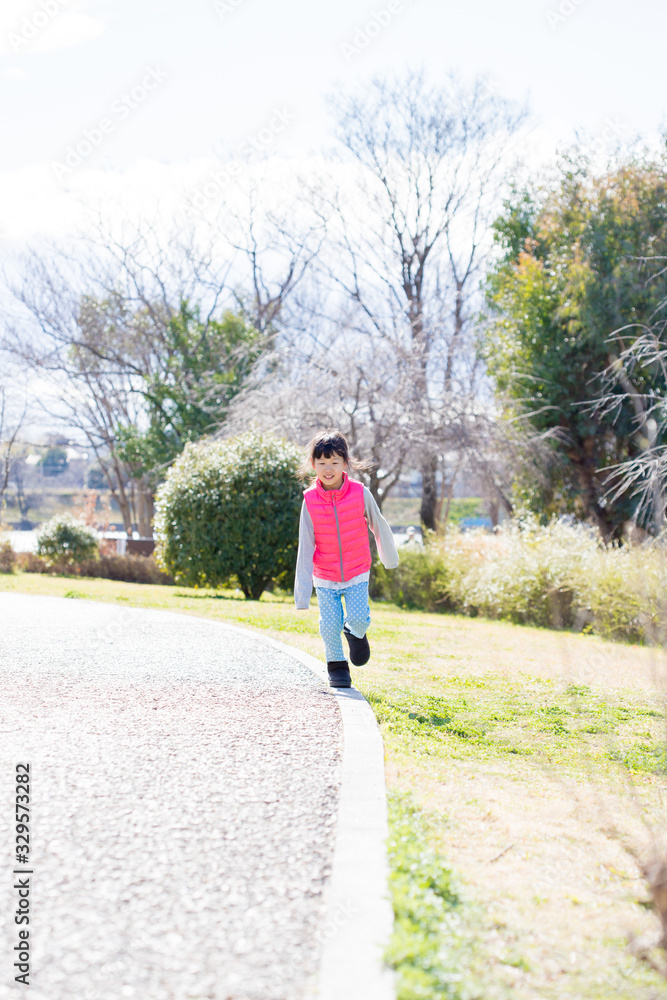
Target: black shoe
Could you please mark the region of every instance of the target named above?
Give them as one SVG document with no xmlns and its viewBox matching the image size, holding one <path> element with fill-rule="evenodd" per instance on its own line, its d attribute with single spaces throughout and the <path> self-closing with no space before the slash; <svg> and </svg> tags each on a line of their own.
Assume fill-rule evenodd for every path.
<svg viewBox="0 0 667 1000">
<path fill-rule="evenodd" d="M 331 687 L 351 687 L 351 678 L 347 660 L 341 661 L 329 661 L 327 665 L 329 677 L 329 683 Z"/>
<path fill-rule="evenodd" d="M 351 633 L 345 624 L 343 631 L 349 645 L 350 655 L 350 659 L 353 665 L 358 666 L 362 666 L 366 664 L 370 657 L 370 646 L 366 635 L 360 638 Z"/>
</svg>

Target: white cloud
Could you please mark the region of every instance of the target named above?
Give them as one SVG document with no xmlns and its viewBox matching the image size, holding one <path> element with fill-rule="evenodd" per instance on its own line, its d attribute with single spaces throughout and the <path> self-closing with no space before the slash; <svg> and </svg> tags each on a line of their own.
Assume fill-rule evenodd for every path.
<svg viewBox="0 0 667 1000">
<path fill-rule="evenodd" d="M 17 4 L 11 4 L 9 10 L 4 11 L 0 21 L 0 54 L 41 54 L 79 45 L 89 41 L 101 35 L 106 29 L 105 22 L 85 14 L 62 9 L 60 0 L 52 0 L 45 10 L 41 5 L 36 7 L 29 13 L 15 9 Z"/>
<path fill-rule="evenodd" d="M 25 70 L 17 66 L 10 66 L 5 69 L 3 74 L 4 78 L 13 81 L 20 81 L 26 79 L 28 75 Z"/>
<path fill-rule="evenodd" d="M 75 233 L 84 226 L 88 205 L 111 217 L 162 219 L 167 227 L 175 220 L 185 225 L 188 220 L 182 209 L 211 182 L 211 175 L 224 172 L 225 163 L 213 158 L 168 164 L 140 158 L 123 171 L 84 166 L 73 170 L 66 183 L 56 180 L 51 163 L 40 163 L 0 172 L 0 247 L 8 254 L 24 241 L 43 236 L 57 238 Z M 318 158 L 291 159 L 276 157 L 270 161 L 242 162 L 235 173 L 239 180 L 225 185 L 212 185 L 212 197 L 207 194 L 204 215 L 214 214 L 222 203 L 243 205 L 243 183 L 269 174 L 269 187 L 278 201 L 296 186 L 298 175 L 315 175 L 326 163 Z"/>
</svg>

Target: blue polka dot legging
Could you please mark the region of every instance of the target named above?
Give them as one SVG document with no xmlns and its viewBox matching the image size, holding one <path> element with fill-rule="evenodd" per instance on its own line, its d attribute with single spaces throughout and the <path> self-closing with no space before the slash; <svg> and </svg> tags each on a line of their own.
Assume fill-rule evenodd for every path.
<svg viewBox="0 0 667 1000">
<path fill-rule="evenodd" d="M 345 623 L 354 635 L 362 639 L 371 623 L 368 598 L 368 581 L 338 590 L 317 586 L 316 590 L 320 614 L 319 625 L 320 633 L 324 642 L 327 662 L 341 661 L 346 659 L 342 641 L 342 631 Z M 345 600 L 345 616 L 342 601 L 343 596 Z"/>
</svg>

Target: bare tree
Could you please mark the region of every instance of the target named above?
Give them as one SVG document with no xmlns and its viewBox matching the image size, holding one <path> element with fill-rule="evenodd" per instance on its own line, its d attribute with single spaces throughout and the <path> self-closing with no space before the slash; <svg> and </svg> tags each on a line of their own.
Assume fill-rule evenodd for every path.
<svg viewBox="0 0 667 1000">
<path fill-rule="evenodd" d="M 93 450 L 121 510 L 126 532 L 136 523 L 141 534 L 151 533 L 155 476 L 139 462 L 130 462 L 118 444 L 126 430 L 146 427 L 146 404 L 162 405 L 150 386 L 174 378 L 174 346 L 169 327 L 187 302 L 194 301 L 202 310 L 197 329 L 202 339 L 224 309 L 241 311 L 266 345 L 275 336 L 286 302 L 308 267 L 313 252 L 299 240 L 291 241 L 276 219 L 258 221 L 253 203 L 244 229 L 239 217 L 234 235 L 226 238 L 226 253 L 220 251 L 223 234 L 218 224 L 196 232 L 161 233 L 147 222 L 111 224 L 99 216 L 86 236 L 67 244 L 49 244 L 27 254 L 20 278 L 7 281 L 17 310 L 6 319 L 3 346 L 34 371 L 51 381 L 54 401 L 41 401 L 51 416 L 81 430 Z M 198 371 L 195 385 L 181 372 L 179 391 L 205 414 L 210 412 L 209 432 L 217 428 L 229 390 L 221 384 L 218 370 Z M 247 345 L 240 343 L 222 359 L 229 365 L 241 360 Z M 274 278 L 269 278 L 263 258 L 270 258 Z"/>
<path fill-rule="evenodd" d="M 9 484 L 13 464 L 20 431 L 27 411 L 27 404 L 23 406 L 22 411 L 12 416 L 6 389 L 0 386 L 0 503 Z"/>
<path fill-rule="evenodd" d="M 130 535 L 136 522 L 141 532 L 149 530 L 150 513 L 145 486 L 119 458 L 116 452 L 119 428 L 135 424 L 141 419 L 139 386 L 152 356 L 147 324 L 157 322 L 155 305 L 148 315 L 143 338 L 137 336 L 128 304 L 119 293 L 117 285 L 106 304 L 95 310 L 91 298 L 86 298 L 83 289 L 91 290 L 93 278 L 99 278 L 99 260 L 76 258 L 68 248 L 51 246 L 41 252 L 33 251 L 26 257 L 21 278 L 10 285 L 15 303 L 23 308 L 7 317 L 3 346 L 52 387 L 51 397 L 40 399 L 41 408 L 54 420 L 80 430 L 85 436 L 107 478 L 108 484 L 119 505 L 126 530 Z M 96 288 L 103 296 L 108 288 L 100 281 Z M 30 317 L 34 324 L 26 336 L 26 317 Z"/>
<path fill-rule="evenodd" d="M 19 454 L 14 457 L 12 462 L 10 476 L 16 491 L 16 500 L 21 522 L 27 522 L 29 510 L 41 501 L 41 494 L 34 492 L 28 492 L 26 488 L 26 466 L 25 457 L 28 449 L 24 446 Z"/>
<path fill-rule="evenodd" d="M 222 433 L 226 436 L 238 433 L 250 425 L 286 436 L 304 446 L 317 430 L 337 426 L 347 437 L 353 452 L 373 464 L 366 476 L 369 487 L 380 507 L 402 472 L 410 446 L 410 434 L 405 432 L 405 413 L 390 355 L 376 351 L 368 357 L 359 352 L 359 345 L 348 351 L 340 350 L 335 357 L 314 342 L 310 352 L 294 343 L 286 350 L 283 344 L 264 362 L 262 369 L 234 401 Z"/>
<path fill-rule="evenodd" d="M 498 207 L 498 194 L 505 180 L 511 143 L 525 116 L 479 81 L 469 90 L 452 78 L 445 87 L 429 87 L 421 73 L 390 81 L 376 80 L 361 97 L 341 98 L 334 102 L 340 141 L 356 168 L 354 193 L 337 186 L 330 195 L 323 187 L 315 195 L 328 228 L 328 253 L 323 254 L 318 274 L 332 290 L 328 304 L 336 341 L 336 316 L 342 302 L 354 312 L 352 324 L 363 358 L 380 349 L 390 351 L 407 433 L 423 474 L 421 517 L 425 528 L 435 529 L 438 503 L 438 481 L 444 455 L 466 438 L 456 420 L 473 406 L 482 372 L 469 335 L 481 271 L 490 248 L 489 227 Z"/>
<path fill-rule="evenodd" d="M 324 220 L 304 206 L 301 197 L 290 198 L 278 210 L 270 201 L 265 187 L 267 180 L 252 179 L 240 196 L 243 209 L 224 205 L 209 222 L 207 232 L 212 245 L 219 244 L 237 263 L 238 279 L 230 286 L 236 306 L 267 339 L 282 330 L 286 323 L 285 310 L 309 274 L 320 253 L 325 233 Z"/>
</svg>

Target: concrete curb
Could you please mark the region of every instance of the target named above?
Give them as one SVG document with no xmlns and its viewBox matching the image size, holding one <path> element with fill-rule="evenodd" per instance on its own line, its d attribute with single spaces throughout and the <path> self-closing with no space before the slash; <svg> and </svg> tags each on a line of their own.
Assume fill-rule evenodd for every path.
<svg viewBox="0 0 667 1000">
<path fill-rule="evenodd" d="M 344 728 L 344 749 L 342 778 L 328 912 L 321 965 L 319 1000 L 392 1000 L 395 996 L 394 974 L 383 964 L 383 954 L 392 932 L 394 916 L 388 893 L 388 867 L 386 841 L 388 835 L 383 743 L 372 708 L 356 688 L 336 690 Z"/>
<path fill-rule="evenodd" d="M 388 832 L 383 743 L 375 717 L 367 701 L 355 687 L 330 690 L 338 701 L 343 723 L 344 741 L 342 775 L 333 863 L 327 911 L 322 937 L 322 952 L 317 1000 L 395 1000 L 394 974 L 383 964 L 383 954 L 393 927 L 393 912 L 388 893 L 388 867 L 386 841 Z M 328 685 L 328 676 L 325 664 L 297 648 L 238 626 L 230 626 L 252 634 L 300 661 Z"/>
<path fill-rule="evenodd" d="M 317 1000 L 395 1000 L 395 976 L 383 962 L 383 953 L 392 932 L 394 917 L 388 891 L 388 865 L 386 843 L 388 832 L 383 742 L 373 711 L 360 691 L 351 688 L 329 690 L 337 699 L 342 718 L 344 739 L 342 773 L 332 871 L 328 895 L 327 914 L 320 940 L 322 948 Z M 222 622 L 211 622 L 253 637 L 289 655 L 311 669 L 322 682 L 329 685 L 326 664 L 305 652 L 251 629 Z"/>
</svg>

